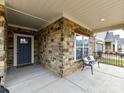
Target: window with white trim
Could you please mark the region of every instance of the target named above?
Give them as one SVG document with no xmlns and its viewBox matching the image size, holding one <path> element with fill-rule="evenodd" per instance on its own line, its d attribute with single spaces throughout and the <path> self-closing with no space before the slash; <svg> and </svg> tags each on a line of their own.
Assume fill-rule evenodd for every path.
<svg viewBox="0 0 124 93">
<path fill-rule="evenodd" d="M 82 35 L 76 33 L 75 36 L 75 60 L 79 60 L 83 58 L 84 57 L 88 56 L 89 50 L 89 37 Z"/>
</svg>

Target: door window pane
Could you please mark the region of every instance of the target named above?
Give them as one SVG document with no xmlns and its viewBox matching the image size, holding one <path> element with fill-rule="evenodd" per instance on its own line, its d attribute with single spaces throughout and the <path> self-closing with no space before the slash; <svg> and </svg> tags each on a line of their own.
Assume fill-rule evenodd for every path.
<svg viewBox="0 0 124 93">
<path fill-rule="evenodd" d="M 21 38 L 20 40 L 20 44 L 28 44 L 28 40 L 25 38 Z"/>
</svg>

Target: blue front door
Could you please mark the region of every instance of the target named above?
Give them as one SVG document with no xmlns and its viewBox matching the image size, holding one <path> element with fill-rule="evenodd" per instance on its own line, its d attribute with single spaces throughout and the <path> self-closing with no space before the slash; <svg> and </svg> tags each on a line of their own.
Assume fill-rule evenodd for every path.
<svg viewBox="0 0 124 93">
<path fill-rule="evenodd" d="M 31 64 L 31 59 L 32 51 L 31 44 L 32 46 L 31 42 L 32 43 L 31 41 L 31 37 L 17 36 L 17 64 L 18 66 L 21 65 Z"/>
</svg>

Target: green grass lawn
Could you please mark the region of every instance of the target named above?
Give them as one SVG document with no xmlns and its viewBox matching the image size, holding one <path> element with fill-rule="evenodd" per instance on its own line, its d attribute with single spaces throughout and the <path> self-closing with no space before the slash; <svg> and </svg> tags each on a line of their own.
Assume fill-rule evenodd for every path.
<svg viewBox="0 0 124 93">
<path fill-rule="evenodd" d="M 104 63 L 112 64 L 121 65 L 123 65 L 124 67 L 124 59 L 122 60 L 109 58 L 101 58 L 97 60 Z"/>
</svg>

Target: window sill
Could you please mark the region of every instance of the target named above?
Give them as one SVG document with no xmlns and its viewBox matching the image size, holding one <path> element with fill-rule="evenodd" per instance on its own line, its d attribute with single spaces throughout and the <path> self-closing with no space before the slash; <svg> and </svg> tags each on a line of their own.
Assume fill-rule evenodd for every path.
<svg viewBox="0 0 124 93">
<path fill-rule="evenodd" d="M 80 60 L 75 60 L 74 63 L 79 63 L 77 62 L 82 61 L 82 59 L 78 59 Z"/>
</svg>

